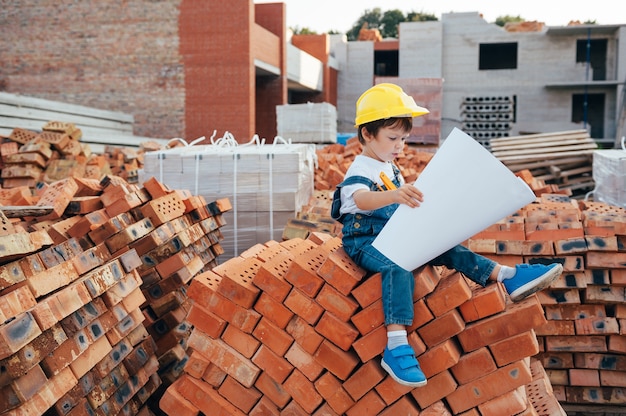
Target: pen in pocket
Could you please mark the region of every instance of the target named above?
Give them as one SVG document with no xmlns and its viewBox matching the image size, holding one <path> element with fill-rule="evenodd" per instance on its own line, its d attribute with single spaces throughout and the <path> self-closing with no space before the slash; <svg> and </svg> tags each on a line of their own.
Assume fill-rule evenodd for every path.
<svg viewBox="0 0 626 416">
<path fill-rule="evenodd" d="M 392 190 L 396 189 L 396 186 L 394 184 L 385 173 L 381 171 L 379 177 L 380 175 L 380 178 L 387 189 L 388 190 Z"/>
</svg>

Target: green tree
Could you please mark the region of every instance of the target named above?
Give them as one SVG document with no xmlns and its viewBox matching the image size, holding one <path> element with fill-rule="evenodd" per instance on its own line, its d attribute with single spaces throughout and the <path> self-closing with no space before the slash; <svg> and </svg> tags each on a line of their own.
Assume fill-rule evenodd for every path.
<svg viewBox="0 0 626 416">
<path fill-rule="evenodd" d="M 522 18 L 522 17 L 518 15 L 519 16 L 503 15 L 505 16 L 501 16 L 497 17 L 494 23 L 499 26 L 504 27 L 505 24 L 509 22 L 522 22 L 526 20 Z"/>
<path fill-rule="evenodd" d="M 403 22 L 422 21 L 437 21 L 438 19 L 433 15 L 420 12 L 411 11 L 405 15 L 401 10 L 397 9 L 388 10 L 383 13 L 380 8 L 375 8 L 370 10 L 368 8 L 355 23 L 350 30 L 346 33 L 348 40 L 357 40 L 361 29 L 365 23 L 366 28 L 379 30 L 383 38 L 388 37 L 398 37 L 398 32 L 399 24 Z"/>
<path fill-rule="evenodd" d="M 294 26 L 296 27 L 290 27 L 294 35 L 305 35 L 310 34 L 315 35 L 318 33 L 317 32 L 307 27 L 300 28 L 299 26 Z"/>
</svg>

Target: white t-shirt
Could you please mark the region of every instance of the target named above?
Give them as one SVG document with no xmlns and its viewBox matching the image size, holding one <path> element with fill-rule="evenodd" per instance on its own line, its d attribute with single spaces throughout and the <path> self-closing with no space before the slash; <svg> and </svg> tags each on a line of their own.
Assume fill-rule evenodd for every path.
<svg viewBox="0 0 626 416">
<path fill-rule="evenodd" d="M 383 182 L 380 178 L 380 171 L 384 172 L 392 181 L 394 177 L 394 171 L 391 162 L 382 162 L 364 155 L 357 155 L 355 159 L 347 171 L 344 179 L 353 176 L 363 176 L 382 186 Z M 340 210 L 341 214 L 349 214 L 362 213 L 369 214 L 371 211 L 360 210 L 355 204 L 353 196 L 354 192 L 360 189 L 369 190 L 368 185 L 357 183 L 358 184 L 348 185 L 341 188 L 341 196 L 342 204 Z M 398 175 L 401 184 L 405 182 L 401 176 L 402 175 Z"/>
</svg>

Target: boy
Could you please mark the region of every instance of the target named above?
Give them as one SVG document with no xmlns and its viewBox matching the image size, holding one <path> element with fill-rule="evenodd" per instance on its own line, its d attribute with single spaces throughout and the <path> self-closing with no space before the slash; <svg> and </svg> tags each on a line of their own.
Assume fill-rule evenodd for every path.
<svg viewBox="0 0 626 416">
<path fill-rule="evenodd" d="M 360 142 L 363 146 L 362 153 L 356 157 L 334 195 L 332 216 L 343 223 L 342 240 L 345 251 L 359 266 L 373 273 L 380 272 L 382 277 L 382 300 L 388 339 L 381 364 L 394 380 L 403 385 L 417 387 L 425 385 L 427 381 L 408 342 L 406 328 L 413 322 L 413 297 L 414 281 L 413 272 L 405 270 L 392 262 L 371 245 L 398 206 L 403 203 L 412 208 L 418 208 L 424 197 L 421 191 L 411 184 L 406 183 L 393 162 L 403 150 L 406 139 L 412 128 L 412 118 L 429 113 L 427 109 L 417 106 L 414 100 L 395 84 L 383 83 L 370 88 L 361 95 L 356 104 L 356 125 Z M 549 265 L 517 265 L 513 268 L 501 265 L 469 250 L 461 245 L 457 245 L 429 262 L 430 265 L 444 266 L 458 271 L 484 287 L 490 281 L 502 282 L 512 300 L 518 301 L 546 287 L 562 273 L 562 266 L 557 263 Z M 392 180 L 381 180 L 385 176 Z"/>
</svg>

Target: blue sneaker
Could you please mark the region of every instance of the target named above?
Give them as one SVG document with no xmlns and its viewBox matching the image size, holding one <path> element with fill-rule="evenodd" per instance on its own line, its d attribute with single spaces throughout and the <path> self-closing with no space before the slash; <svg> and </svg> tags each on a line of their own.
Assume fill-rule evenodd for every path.
<svg viewBox="0 0 626 416">
<path fill-rule="evenodd" d="M 381 363 L 382 366 L 396 382 L 405 386 L 414 387 L 418 387 L 426 385 L 427 381 L 425 375 L 421 370 L 418 362 L 410 345 L 402 345 L 390 350 L 386 346 Z"/>
<path fill-rule="evenodd" d="M 515 266 L 516 272 L 514 276 L 508 279 L 502 281 L 512 301 L 516 302 L 523 299 L 532 294 L 547 287 L 557 278 L 561 275 L 563 268 L 561 264 L 554 263 L 549 265 L 533 264 L 521 264 Z"/>
</svg>

